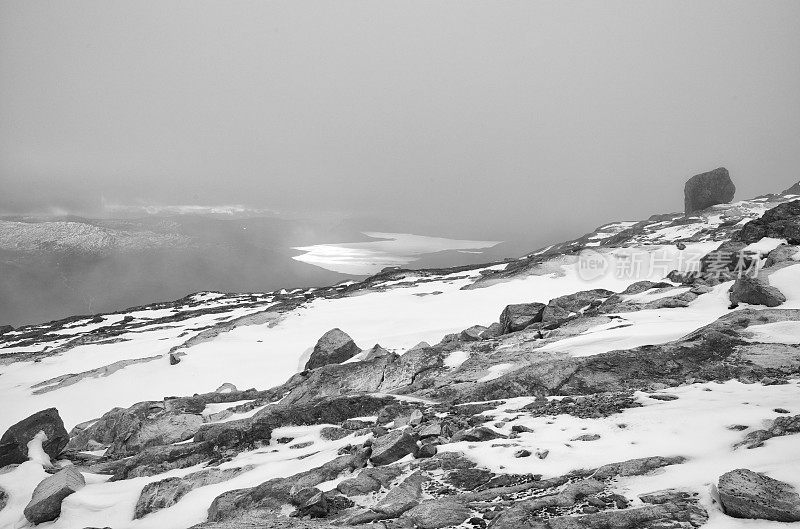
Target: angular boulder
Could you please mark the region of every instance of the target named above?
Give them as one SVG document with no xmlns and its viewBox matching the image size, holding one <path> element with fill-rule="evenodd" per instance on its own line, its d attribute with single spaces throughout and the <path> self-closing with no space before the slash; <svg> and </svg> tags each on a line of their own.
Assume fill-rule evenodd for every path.
<svg viewBox="0 0 800 529">
<path fill-rule="evenodd" d="M 65 428 L 56 408 L 48 408 L 34 414 L 11 426 L 0 439 L 0 468 L 9 464 L 24 463 L 28 458 L 28 443 L 41 431 L 45 433 L 46 438 L 42 443 L 42 447 L 45 453 L 53 459 L 57 458 L 69 441 L 69 435 Z"/>
<path fill-rule="evenodd" d="M 582 291 L 552 299 L 548 303 L 542 313 L 542 322 L 547 323 L 551 323 L 568 318 L 585 310 L 599 305 L 608 298 L 616 294 L 611 291 L 603 289 L 594 289 L 592 290 Z"/>
<path fill-rule="evenodd" d="M 391 518 L 398 516 L 419 504 L 422 498 L 422 486 L 429 478 L 420 472 L 415 472 L 407 477 L 405 480 L 396 487 L 390 490 L 384 498 L 377 504 L 372 509 L 376 512 Z"/>
<path fill-rule="evenodd" d="M 522 330 L 533 323 L 542 321 L 542 314 L 546 305 L 542 303 L 534 302 L 528 303 L 507 305 L 500 315 L 500 322 L 503 334 Z"/>
<path fill-rule="evenodd" d="M 330 364 L 339 364 L 347 360 L 360 353 L 361 349 L 356 345 L 352 338 L 340 329 L 334 328 L 323 335 L 316 344 L 310 357 L 305 366 L 306 371 Z"/>
<path fill-rule="evenodd" d="M 747 469 L 736 469 L 720 476 L 718 490 L 722 506 L 726 514 L 736 518 L 759 519 L 786 522 L 793 522 L 800 521 L 800 496 L 791 485 L 771 478 L 763 474 L 754 472 Z"/>
<path fill-rule="evenodd" d="M 768 284 L 766 279 L 762 279 L 744 276 L 736 280 L 729 293 L 729 298 L 732 304 L 745 303 L 756 305 L 763 305 L 769 307 L 775 307 L 785 302 L 786 298 L 780 290 Z"/>
<path fill-rule="evenodd" d="M 736 188 L 730 177 L 727 169 L 721 167 L 708 172 L 699 174 L 692 177 L 685 184 L 684 192 L 685 214 L 688 215 L 694 212 L 702 210 L 717 204 L 728 203 L 734 198 Z"/>
<path fill-rule="evenodd" d="M 387 465 L 401 459 L 407 455 L 413 453 L 417 447 L 415 439 L 408 433 L 404 430 L 394 430 L 374 440 L 370 460 L 375 466 Z"/>
<path fill-rule="evenodd" d="M 38 484 L 33 493 L 32 498 L 24 510 L 24 514 L 27 520 L 34 524 L 55 520 L 60 516 L 62 500 L 85 486 L 85 480 L 80 471 L 75 466 L 69 466 L 55 474 L 48 477 Z"/>
</svg>

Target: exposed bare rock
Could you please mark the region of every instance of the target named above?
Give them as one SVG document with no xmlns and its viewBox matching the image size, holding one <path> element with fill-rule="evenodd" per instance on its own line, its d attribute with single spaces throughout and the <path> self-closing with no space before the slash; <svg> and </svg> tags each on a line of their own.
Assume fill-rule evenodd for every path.
<svg viewBox="0 0 800 529">
<path fill-rule="evenodd" d="M 616 463 L 607 464 L 597 469 L 592 476 L 596 479 L 607 479 L 618 476 L 636 476 L 645 474 L 659 468 L 666 466 L 685 463 L 686 459 L 680 456 L 671 457 L 653 456 L 654 457 L 638 458 Z"/>
<path fill-rule="evenodd" d="M 546 305 L 541 303 L 528 303 L 507 305 L 500 315 L 500 321 L 503 333 L 515 332 L 522 330 L 533 323 L 542 321 L 542 314 Z"/>
<path fill-rule="evenodd" d="M 308 370 L 313 369 L 330 364 L 339 364 L 347 360 L 360 353 L 361 351 L 355 343 L 352 338 L 340 329 L 334 328 L 326 333 L 318 340 L 308 361 L 304 368 Z"/>
<path fill-rule="evenodd" d="M 67 497 L 85 486 L 85 480 L 80 471 L 75 466 L 68 466 L 57 473 L 46 478 L 36 486 L 30 501 L 24 510 L 24 515 L 30 522 L 37 524 L 54 520 L 61 515 L 61 503 Z"/>
<path fill-rule="evenodd" d="M 781 204 L 767 211 L 760 217 L 749 222 L 742 227 L 735 239 L 749 244 L 760 241 L 764 237 L 768 237 L 780 239 L 786 239 L 788 244 L 793 245 L 800 244 L 800 199 Z"/>
<path fill-rule="evenodd" d="M 419 504 L 422 498 L 422 484 L 428 480 L 427 476 L 419 472 L 415 472 L 409 476 L 401 483 L 396 487 L 390 490 L 388 494 L 377 504 L 371 509 L 389 518 L 395 518 Z"/>
<path fill-rule="evenodd" d="M 736 469 L 720 476 L 718 490 L 721 502 L 726 514 L 738 518 L 762 519 L 786 522 L 800 521 L 800 496 L 791 485 L 771 478 L 763 474 L 744 469 Z"/>
<path fill-rule="evenodd" d="M 707 208 L 714 205 L 728 203 L 732 200 L 735 194 L 736 188 L 729 175 L 727 169 L 721 167 L 714 170 L 693 176 L 686 182 L 684 190 L 685 198 L 685 214 L 687 215 Z"/>
<path fill-rule="evenodd" d="M 777 417 L 772 423 L 768 429 L 763 429 L 755 430 L 746 434 L 744 439 L 735 445 L 735 447 L 745 446 L 750 449 L 761 447 L 770 438 L 800 433 L 800 415 Z"/>
<path fill-rule="evenodd" d="M 372 492 L 376 492 L 384 488 L 389 488 L 391 482 L 399 476 L 401 471 L 398 467 L 394 466 L 364 468 L 356 477 L 347 479 L 342 481 L 337 485 L 337 489 L 343 494 L 347 496 L 363 495 Z"/>
<path fill-rule="evenodd" d="M 78 373 L 72 373 L 63 375 L 40 382 L 32 386 L 33 394 L 41 394 L 60 389 L 77 383 L 86 378 L 96 378 L 109 376 L 131 365 L 135 365 L 160 360 L 162 355 L 149 356 L 151 357 L 122 360 L 97 368 Z"/>
<path fill-rule="evenodd" d="M 0 439 L 0 467 L 11 464 L 25 462 L 28 458 L 28 444 L 41 430 L 46 436 L 42 443 L 43 450 L 52 458 L 56 459 L 66 445 L 69 439 L 69 435 L 58 412 L 55 408 L 48 408 L 34 414 L 11 426 Z"/>
<path fill-rule="evenodd" d="M 770 307 L 775 307 L 785 302 L 786 298 L 780 290 L 775 287 L 768 284 L 766 279 L 763 279 L 745 276 L 737 279 L 731 288 L 729 296 L 732 304 L 745 303 L 756 305 L 764 305 Z"/>
<path fill-rule="evenodd" d="M 457 526 L 471 516 L 471 510 L 464 504 L 456 500 L 448 498 L 441 498 L 425 501 L 407 511 L 403 514 L 403 518 L 411 520 L 418 529 L 438 529 L 453 526 Z"/>
<path fill-rule="evenodd" d="M 214 456 L 214 446 L 209 442 L 192 442 L 173 445 L 153 446 L 145 449 L 132 456 L 122 459 L 99 464 L 91 467 L 93 472 L 113 474 L 112 480 L 118 480 L 136 477 L 156 475 L 174 469 L 190 467 L 209 460 Z"/>
<path fill-rule="evenodd" d="M 256 510 L 278 511 L 284 506 L 290 503 L 292 490 L 297 490 L 308 487 L 314 487 L 322 483 L 336 478 L 344 472 L 348 472 L 365 467 L 370 451 L 362 449 L 350 454 L 340 456 L 326 463 L 320 467 L 285 478 L 278 478 L 270 480 L 252 488 L 235 490 L 226 492 L 214 499 L 208 511 L 208 521 L 219 521 L 236 518 L 249 511 Z"/>
<path fill-rule="evenodd" d="M 405 430 L 395 430 L 375 439 L 372 446 L 372 453 L 370 460 L 375 466 L 386 465 L 395 462 L 409 454 L 413 453 L 417 447 L 415 439 Z"/>
<path fill-rule="evenodd" d="M 460 332 L 459 338 L 463 341 L 467 342 L 472 341 L 477 341 L 481 339 L 482 335 L 487 329 L 487 327 L 480 325 L 474 325 Z"/>
<path fill-rule="evenodd" d="M 603 289 L 594 289 L 592 290 L 582 291 L 571 294 L 558 297 L 549 301 L 542 314 L 542 322 L 546 324 L 556 322 L 579 314 L 588 309 L 597 307 L 608 298 L 616 294 L 611 291 Z"/>
<path fill-rule="evenodd" d="M 250 469 L 249 467 L 225 469 L 210 468 L 181 477 L 173 477 L 147 484 L 141 492 L 134 511 L 134 519 L 138 519 L 158 510 L 172 506 L 190 491 L 196 488 L 226 481 Z"/>
</svg>

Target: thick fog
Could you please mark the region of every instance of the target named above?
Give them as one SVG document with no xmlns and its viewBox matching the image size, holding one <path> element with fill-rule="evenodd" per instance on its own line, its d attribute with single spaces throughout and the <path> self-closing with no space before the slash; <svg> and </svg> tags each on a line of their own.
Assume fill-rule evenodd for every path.
<svg viewBox="0 0 800 529">
<path fill-rule="evenodd" d="M 8 0 L 0 3 L 0 212 L 100 212 L 108 204 L 248 205 L 290 213 L 367 215 L 387 224 L 364 229 L 431 226 L 466 237 L 499 237 L 514 230 L 541 234 L 542 240 L 577 234 L 604 221 L 682 209 L 682 182 L 692 174 L 726 165 L 742 197 L 785 189 L 800 177 L 800 3 L 795 1 L 517 2 L 203 1 L 134 2 L 101 0 L 64 3 Z"/>
</svg>

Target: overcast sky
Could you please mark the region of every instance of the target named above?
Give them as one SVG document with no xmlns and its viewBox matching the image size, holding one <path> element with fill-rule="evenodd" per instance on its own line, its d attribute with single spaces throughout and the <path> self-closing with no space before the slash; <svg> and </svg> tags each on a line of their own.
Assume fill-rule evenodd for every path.
<svg viewBox="0 0 800 529">
<path fill-rule="evenodd" d="M 319 210 L 448 223 L 474 228 L 579 229 L 610 220 L 682 210 L 682 183 L 693 174 L 723 165 L 729 168 L 741 198 L 784 189 L 800 178 L 800 5 L 798 1 L 481 1 L 225 1 L 50 1 L 4 0 L 0 5 L 0 210 L 8 213 L 57 208 L 70 211 L 96 210 L 101 201 L 130 204 L 243 204 L 286 211 Z"/>
</svg>

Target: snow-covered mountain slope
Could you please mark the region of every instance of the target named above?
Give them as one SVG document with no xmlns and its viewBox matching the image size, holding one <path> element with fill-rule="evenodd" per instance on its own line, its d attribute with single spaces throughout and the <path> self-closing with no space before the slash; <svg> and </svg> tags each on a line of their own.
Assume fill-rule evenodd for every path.
<svg viewBox="0 0 800 529">
<path fill-rule="evenodd" d="M 741 521 L 722 513 L 712 484 L 727 471 L 747 467 L 800 488 L 800 435 L 800 415 L 789 425 L 772 421 L 800 411 L 800 250 L 791 239 L 770 236 L 751 242 L 737 241 L 743 225 L 800 196 L 772 195 L 713 207 L 691 216 L 661 214 L 646 221 L 608 224 L 585 236 L 506 263 L 444 270 L 387 270 L 366 280 L 323 288 L 250 294 L 199 293 L 177 301 L 9 330 L 0 335 L 0 397 L 0 431 L 45 408 L 56 407 L 68 430 L 75 427 L 63 455 L 79 467 L 88 485 L 63 500 L 61 516 L 43 527 L 210 527 L 321 527 L 329 526 L 402 527 L 610 527 L 773 527 L 773 521 Z M 34 487 L 47 475 L 40 462 L 29 461 L 0 472 L 0 486 L 10 497 L 0 515 L 0 527 L 19 527 Z M 731 302 L 736 273 L 711 274 L 705 256 L 734 239 L 760 283 Z M 343 329 L 364 351 L 344 363 L 303 370 L 319 338 L 333 327 Z M 291 503 L 308 515 L 310 497 L 300 501 L 278 478 L 287 477 L 328 493 L 323 522 L 283 517 Z M 393 475 L 375 490 L 357 494 L 339 484 L 354 477 L 371 456 L 369 466 Z M 689 498 L 644 501 L 638 495 L 668 488 L 688 490 Z M 651 458 L 643 470 L 588 471 L 635 458 Z M 417 449 L 402 450 L 405 436 L 440 453 L 429 461 Z M 386 464 L 376 456 L 388 436 L 400 457 Z M 393 511 L 384 504 L 411 489 L 407 510 Z M 444 453 L 459 453 L 472 462 L 442 469 Z M 436 512 L 456 512 L 445 525 L 432 524 L 426 505 Z M 575 483 L 593 492 L 564 499 Z M 614 526 L 605 518 L 624 516 L 641 520 Z M 750 449 L 733 445 L 758 438 L 766 445 Z M 157 481 L 184 488 L 177 498 Z M 479 434 L 468 429 L 485 422 Z M 357 448 L 372 438 L 373 448 Z"/>
</svg>

